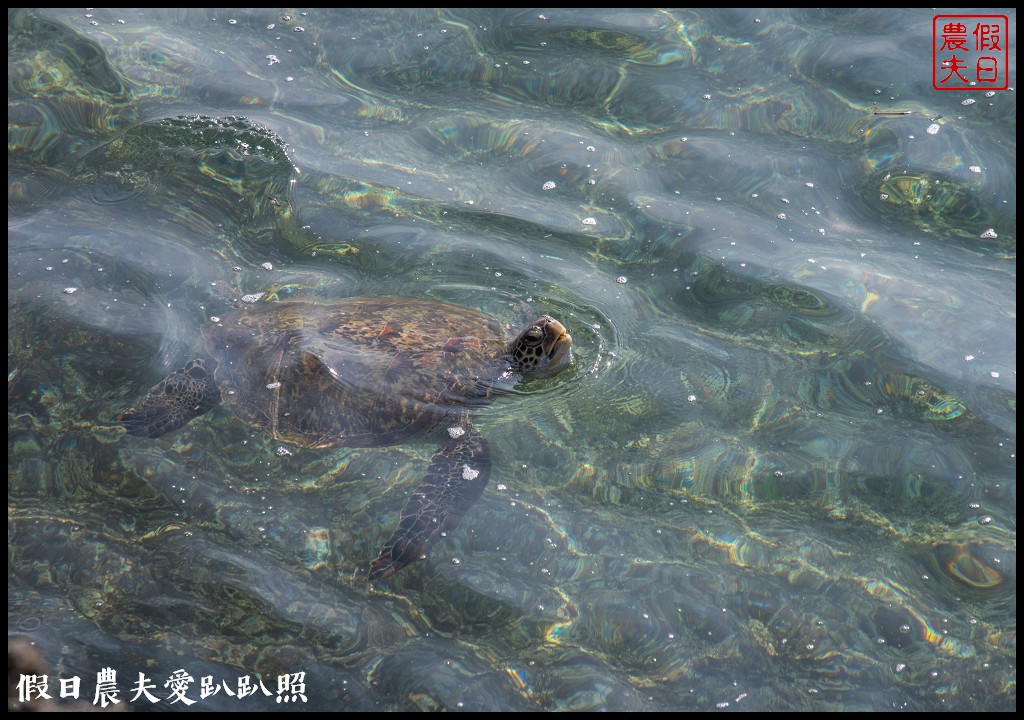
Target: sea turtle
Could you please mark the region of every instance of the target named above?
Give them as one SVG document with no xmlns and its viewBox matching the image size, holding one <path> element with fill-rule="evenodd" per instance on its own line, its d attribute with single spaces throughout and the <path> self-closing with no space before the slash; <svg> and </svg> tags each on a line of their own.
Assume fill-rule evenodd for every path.
<svg viewBox="0 0 1024 720">
<path fill-rule="evenodd" d="M 510 386 L 521 373 L 552 374 L 570 363 L 572 338 L 559 321 L 543 315 L 508 342 L 498 322 L 483 313 L 435 301 L 398 297 L 373 297 L 333 300 L 264 301 L 246 305 L 202 327 L 208 356 L 194 359 L 153 387 L 141 404 L 118 415 L 130 435 L 156 438 L 181 427 L 224 400 L 244 422 L 269 433 L 274 439 L 307 448 L 384 446 L 434 434 L 444 438 L 419 486 L 404 506 L 398 526 L 370 566 L 369 581 L 380 582 L 424 555 L 443 533 L 455 527 L 464 513 L 480 497 L 489 479 L 490 463 L 487 441 L 471 424 L 472 408 L 487 403 L 502 386 Z"/>
</svg>

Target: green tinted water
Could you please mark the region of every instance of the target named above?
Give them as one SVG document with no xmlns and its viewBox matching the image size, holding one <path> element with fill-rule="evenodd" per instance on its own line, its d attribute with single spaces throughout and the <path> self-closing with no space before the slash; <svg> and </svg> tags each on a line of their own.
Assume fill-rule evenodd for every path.
<svg viewBox="0 0 1024 720">
<path fill-rule="evenodd" d="M 273 697 L 200 696 L 199 678 L 261 677 L 273 696 L 279 674 L 305 672 L 307 709 L 1009 709 L 1015 707 L 1015 115 L 1012 97 L 936 93 L 929 88 L 930 13 L 891 10 L 847 13 L 595 11 L 328 11 L 297 14 L 188 11 L 21 11 L 9 19 L 9 632 L 30 636 L 60 677 L 81 676 L 88 696 L 102 667 L 116 668 L 123 698 L 141 671 L 168 697 L 164 682 L 179 667 L 192 675 L 195 709 L 277 709 Z M 126 437 L 114 416 L 203 349 L 198 329 L 246 293 L 276 298 L 405 294 L 483 310 L 509 326 L 543 312 L 562 319 L 575 338 L 576 364 L 559 377 L 526 383 L 477 414 L 495 460 L 490 487 L 457 529 L 422 562 L 371 588 L 364 574 L 436 449 L 431 445 L 277 453 L 280 445 L 222 408 L 158 441 Z"/>
</svg>

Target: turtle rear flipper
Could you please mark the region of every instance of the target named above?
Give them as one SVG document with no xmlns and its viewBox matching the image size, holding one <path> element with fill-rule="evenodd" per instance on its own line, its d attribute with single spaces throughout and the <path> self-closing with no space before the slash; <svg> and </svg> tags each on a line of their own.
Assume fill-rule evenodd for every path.
<svg viewBox="0 0 1024 720">
<path fill-rule="evenodd" d="M 488 445 L 484 437 L 465 422 L 459 429 L 462 433 L 448 442 L 434 454 L 427 473 L 402 510 L 399 524 L 370 566 L 369 582 L 383 581 L 408 564 L 422 558 L 439 539 L 441 535 L 455 528 L 466 511 L 479 499 L 489 481 L 490 465 Z"/>
<path fill-rule="evenodd" d="M 221 398 L 211 373 L 207 368 L 209 361 L 197 359 L 191 361 L 182 368 L 173 372 L 151 389 L 142 403 L 121 413 L 118 418 L 124 425 L 128 433 L 135 436 L 155 438 L 179 428 L 216 406 Z"/>
</svg>

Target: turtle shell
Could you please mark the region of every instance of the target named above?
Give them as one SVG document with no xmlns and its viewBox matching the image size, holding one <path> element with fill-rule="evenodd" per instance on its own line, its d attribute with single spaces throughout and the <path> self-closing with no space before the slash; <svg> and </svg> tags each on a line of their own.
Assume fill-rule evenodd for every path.
<svg viewBox="0 0 1024 720">
<path fill-rule="evenodd" d="M 366 447 L 399 443 L 437 427 L 444 420 L 491 399 L 494 380 L 508 369 L 505 338 L 498 321 L 480 312 L 433 301 L 394 297 L 373 297 L 331 301 L 319 300 L 256 303 L 233 312 L 202 329 L 210 353 L 217 362 L 215 377 L 222 398 L 244 422 L 268 432 L 277 440 L 305 447 L 357 446 Z"/>
</svg>

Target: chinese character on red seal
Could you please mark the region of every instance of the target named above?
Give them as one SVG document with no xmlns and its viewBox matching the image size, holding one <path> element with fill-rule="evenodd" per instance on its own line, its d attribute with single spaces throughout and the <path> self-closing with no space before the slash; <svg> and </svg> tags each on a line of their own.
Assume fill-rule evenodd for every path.
<svg viewBox="0 0 1024 720">
<path fill-rule="evenodd" d="M 933 87 L 938 90 L 1006 90 L 1009 84 L 1008 19 L 1006 15 L 935 15 L 933 19 Z"/>
</svg>

